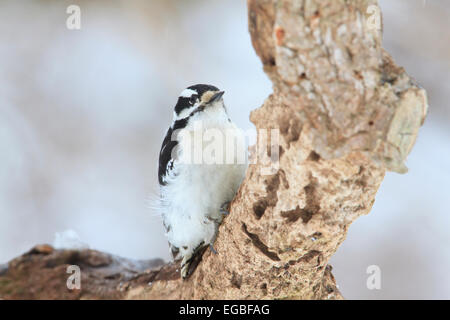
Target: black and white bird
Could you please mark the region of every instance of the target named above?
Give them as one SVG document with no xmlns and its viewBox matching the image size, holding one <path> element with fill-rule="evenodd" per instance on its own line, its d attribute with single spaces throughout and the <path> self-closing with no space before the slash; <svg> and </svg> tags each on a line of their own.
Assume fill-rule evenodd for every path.
<svg viewBox="0 0 450 320">
<path fill-rule="evenodd" d="M 212 246 L 217 235 L 218 227 L 226 213 L 225 208 L 235 195 L 243 179 L 246 168 L 246 151 L 243 133 L 229 118 L 223 100 L 224 92 L 211 85 L 198 84 L 190 87 L 181 92 L 174 110 L 173 121 L 162 143 L 159 160 L 160 207 L 162 218 L 174 260 L 181 259 L 181 274 L 184 279 L 192 272 L 190 265 L 196 254 L 207 245 Z"/>
</svg>

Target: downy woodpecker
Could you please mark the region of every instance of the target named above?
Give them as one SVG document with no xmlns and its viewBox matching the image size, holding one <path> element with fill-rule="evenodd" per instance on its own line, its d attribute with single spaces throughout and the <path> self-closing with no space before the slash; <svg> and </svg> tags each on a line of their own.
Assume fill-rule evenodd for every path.
<svg viewBox="0 0 450 320">
<path fill-rule="evenodd" d="M 237 191 L 243 179 L 246 168 L 246 149 L 243 133 L 229 118 L 223 100 L 224 92 L 211 85 L 198 84 L 190 87 L 181 92 L 174 110 L 173 121 L 162 143 L 159 160 L 160 207 L 162 217 L 172 254 L 175 260 L 181 259 L 181 274 L 184 279 L 193 272 L 191 263 L 199 251 L 208 245 L 215 251 L 212 246 L 217 235 L 218 227 L 227 211 L 227 207 Z"/>
</svg>

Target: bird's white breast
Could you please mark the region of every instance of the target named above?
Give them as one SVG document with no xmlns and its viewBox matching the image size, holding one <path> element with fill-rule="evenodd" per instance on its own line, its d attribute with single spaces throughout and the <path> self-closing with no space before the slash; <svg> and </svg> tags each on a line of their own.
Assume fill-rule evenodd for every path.
<svg viewBox="0 0 450 320">
<path fill-rule="evenodd" d="M 178 160 L 175 160 L 174 168 L 171 174 L 166 180 L 167 184 L 161 188 L 162 206 L 162 214 L 165 225 L 169 226 L 167 234 L 169 242 L 174 246 L 179 248 L 182 256 L 191 252 L 203 240 L 205 245 L 213 242 L 215 237 L 218 225 L 222 219 L 220 208 L 223 203 L 232 200 L 243 179 L 246 167 L 245 160 L 245 142 L 241 131 L 229 120 L 223 108 L 217 108 L 216 112 L 201 113 L 195 121 L 190 121 L 187 127 L 180 132 L 178 143 Z M 234 136 L 234 143 L 226 142 L 227 136 Z M 218 154 L 222 159 L 211 157 L 211 154 Z M 211 151 L 220 149 L 222 147 L 223 153 Z M 222 133 L 222 140 L 217 137 Z M 209 137 L 209 141 L 205 141 L 205 137 Z M 213 131 L 208 136 L 209 130 Z M 201 158 L 197 153 L 202 153 Z"/>
</svg>

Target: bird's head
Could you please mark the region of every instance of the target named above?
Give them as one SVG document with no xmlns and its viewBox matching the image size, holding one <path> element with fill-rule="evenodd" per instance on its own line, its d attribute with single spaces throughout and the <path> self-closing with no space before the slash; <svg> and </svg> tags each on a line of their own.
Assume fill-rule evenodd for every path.
<svg viewBox="0 0 450 320">
<path fill-rule="evenodd" d="M 210 85 L 198 84 L 189 87 L 182 91 L 179 97 L 176 105 L 174 109 L 174 120 L 178 120 L 187 118 L 196 114 L 209 113 L 225 110 L 223 99 L 224 91 L 219 90 L 217 87 Z"/>
</svg>

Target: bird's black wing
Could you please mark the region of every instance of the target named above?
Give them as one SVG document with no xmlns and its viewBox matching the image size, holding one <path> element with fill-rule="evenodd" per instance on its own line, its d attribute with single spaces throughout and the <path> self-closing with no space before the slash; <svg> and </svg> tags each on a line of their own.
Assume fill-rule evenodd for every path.
<svg viewBox="0 0 450 320">
<path fill-rule="evenodd" d="M 172 152 L 174 148 L 178 143 L 177 141 L 172 141 L 171 139 L 173 131 L 172 128 L 169 128 L 163 141 L 159 157 L 158 179 L 160 185 L 166 185 L 165 178 L 173 168 Z"/>
<path fill-rule="evenodd" d="M 178 141 L 176 140 L 176 136 L 177 130 L 184 128 L 187 124 L 188 118 L 175 121 L 172 127 L 169 128 L 163 141 L 159 157 L 159 163 L 158 174 L 159 184 L 162 186 L 166 185 L 165 177 L 170 174 L 170 171 L 173 170 L 174 161 L 173 156 L 176 156 L 176 152 L 173 152 L 175 147 L 178 145 Z"/>
</svg>

